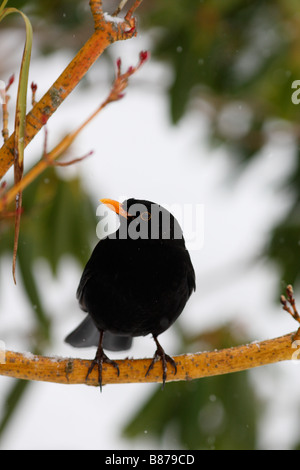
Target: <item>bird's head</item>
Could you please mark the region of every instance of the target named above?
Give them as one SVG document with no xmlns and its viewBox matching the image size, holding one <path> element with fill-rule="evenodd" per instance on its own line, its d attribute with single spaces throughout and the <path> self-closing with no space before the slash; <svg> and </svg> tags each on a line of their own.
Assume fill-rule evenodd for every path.
<svg viewBox="0 0 300 470">
<path fill-rule="evenodd" d="M 175 217 L 167 210 L 161 206 L 153 202 L 145 200 L 140 200 L 131 198 L 121 203 L 110 199 L 101 199 L 100 202 L 104 204 L 109 208 L 119 215 L 120 221 L 120 226 L 117 232 L 115 232 L 115 238 L 122 239 L 122 238 L 135 240 L 140 239 L 165 241 L 169 240 L 173 241 L 183 242 L 183 235 L 179 224 Z"/>
</svg>

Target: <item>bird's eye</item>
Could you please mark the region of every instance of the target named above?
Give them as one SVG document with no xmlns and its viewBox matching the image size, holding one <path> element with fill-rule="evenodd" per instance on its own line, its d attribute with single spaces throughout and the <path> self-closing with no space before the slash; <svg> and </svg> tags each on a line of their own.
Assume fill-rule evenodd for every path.
<svg viewBox="0 0 300 470">
<path fill-rule="evenodd" d="M 146 212 L 141 213 L 140 218 L 141 216 L 142 220 L 147 221 L 151 219 L 151 215 L 148 211 L 144 211 Z"/>
</svg>

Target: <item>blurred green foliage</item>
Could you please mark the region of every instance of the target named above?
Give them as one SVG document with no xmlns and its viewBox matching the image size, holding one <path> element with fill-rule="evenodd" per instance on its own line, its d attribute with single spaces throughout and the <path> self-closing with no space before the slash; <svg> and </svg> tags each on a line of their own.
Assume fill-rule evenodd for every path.
<svg viewBox="0 0 300 470">
<path fill-rule="evenodd" d="M 141 28 L 152 32 L 153 48 L 152 55 L 169 66 L 173 73 L 173 79 L 168 90 L 171 121 L 176 125 L 191 109 L 206 113 L 210 123 L 210 143 L 226 146 L 238 168 L 247 168 L 247 164 L 259 156 L 270 135 L 269 124 L 274 121 L 292 134 L 299 149 L 299 107 L 291 102 L 292 82 L 300 78 L 300 17 L 298 0 L 163 0 L 144 1 L 139 11 Z M 176 447 L 194 448 L 239 449 L 255 448 L 257 437 L 257 402 L 246 372 L 187 383 L 168 384 L 163 393 L 159 389 L 125 429 L 125 436 L 133 438 L 148 433 L 160 440 L 165 436 L 175 436 Z M 22 217 L 19 256 L 20 275 L 37 323 L 37 333 L 32 349 L 43 348 L 43 343 L 51 338 L 51 323 L 33 274 L 34 261 L 40 257 L 48 261 L 55 276 L 60 261 L 67 252 L 81 263 L 88 258 L 90 247 L 90 235 L 95 229 L 94 210 L 78 179 L 66 182 L 59 178 L 55 170 L 51 168 L 24 192 L 24 213 Z M 10 5 L 23 9 L 32 19 L 34 31 L 43 32 L 37 45 L 44 52 L 51 52 L 63 47 L 73 47 L 76 51 L 89 36 L 92 26 L 87 0 L 57 0 L 53 1 L 25 0 L 11 0 Z M 300 217 L 300 151 L 297 152 L 294 175 L 282 183 L 291 196 L 290 208 L 281 221 L 270 233 L 263 255 L 274 261 L 280 272 L 280 288 L 289 283 L 299 283 Z M 12 414 L 26 386 L 16 383 L 7 399 L 6 413 L 0 425 L 2 431 Z M 0 256 L 12 248 L 12 223 L 6 218 L 0 225 Z M 211 348 L 225 346 L 228 333 L 224 331 L 209 344 Z M 107 11 L 113 12 L 118 1 L 103 2 Z M 2 27 L 11 28 L 17 20 L 11 18 Z"/>
<path fill-rule="evenodd" d="M 23 210 L 18 252 L 18 268 L 17 277 L 18 287 L 23 286 L 35 321 L 35 328 L 31 335 L 28 350 L 36 354 L 42 353 L 44 348 L 51 342 L 51 320 L 43 299 L 43 294 L 40 290 L 34 273 L 36 260 L 45 259 L 55 275 L 59 265 L 65 255 L 70 255 L 83 266 L 89 257 L 92 237 L 95 233 L 96 219 L 95 210 L 88 196 L 83 190 L 78 178 L 66 181 L 59 176 L 55 168 L 51 167 L 32 182 L 32 184 L 23 192 Z M 5 400 L 4 413 L 0 420 L 0 437 L 8 423 L 24 393 L 29 388 L 21 381 L 16 381 L 10 388 Z M 14 227 L 14 218 L 7 218 L 0 221 L 0 257 L 8 252 L 12 257 L 12 251 Z"/>
<path fill-rule="evenodd" d="M 142 444 L 144 436 L 155 438 L 156 442 L 168 449 L 176 448 L 210 450 L 214 449 L 223 450 L 230 449 L 239 450 L 254 449 L 257 444 L 257 417 L 259 405 L 250 381 L 248 372 L 243 372 L 214 377 L 205 378 L 189 382 L 174 382 L 166 385 L 164 390 L 158 389 L 137 413 L 123 431 L 125 436 L 129 438 L 139 438 Z M 210 334 L 204 334 L 198 337 L 198 344 L 194 346 L 195 351 L 217 349 L 229 347 L 243 343 L 246 339 L 232 334 L 230 325 Z M 191 350 L 191 346 L 186 344 L 183 350 Z"/>
<path fill-rule="evenodd" d="M 292 102 L 292 82 L 300 79 L 300 24 L 299 5 L 298 1 L 270 0 L 220 0 L 202 1 L 166 0 L 146 3 L 143 21 L 147 28 L 158 28 L 157 39 L 154 45 L 154 55 L 171 66 L 174 78 L 169 90 L 171 119 L 175 124 L 191 109 L 205 110 L 210 120 L 210 140 L 213 145 L 225 145 L 236 162 L 245 164 L 258 157 L 260 151 L 269 140 L 268 125 L 272 122 L 278 122 L 277 130 L 284 130 L 288 127 L 299 149 L 299 129 L 300 107 Z M 300 229 L 300 150 L 296 157 L 296 171 L 284 184 L 291 195 L 291 209 L 271 232 L 263 255 L 275 261 L 280 272 L 279 292 L 287 283 L 299 283 L 300 265 L 299 261 Z M 282 166 L 286 165 L 283 157 Z"/>
<path fill-rule="evenodd" d="M 170 89 L 171 111 L 173 121 L 177 122 L 186 111 L 190 98 L 198 95 L 209 101 L 219 111 L 233 100 L 240 100 L 251 107 L 257 118 L 265 119 L 270 117 L 294 119 L 298 115 L 298 111 L 291 101 L 291 84 L 293 79 L 299 78 L 300 59 L 294 52 L 295 42 L 293 31 L 298 35 L 297 29 L 298 25 L 297 20 L 284 2 L 278 1 L 255 0 L 207 1 L 191 0 L 188 5 L 184 0 L 175 1 L 167 0 L 163 2 L 152 2 L 152 9 L 146 19 L 149 25 L 161 26 L 162 30 L 160 38 L 155 45 L 156 56 L 171 63 L 174 73 L 174 80 Z M 295 7 L 294 14 L 299 9 Z M 217 125 L 214 130 L 218 133 Z"/>
<path fill-rule="evenodd" d="M 124 431 L 124 436 L 128 438 L 139 438 L 143 443 L 143 436 L 154 437 L 156 442 L 169 449 L 175 448 L 201 450 L 255 450 L 257 433 L 256 424 L 256 403 L 246 371 L 238 374 L 230 374 L 222 376 L 202 379 L 190 382 L 176 382 L 168 384 L 163 391 L 157 390 L 140 410 L 136 416 L 127 426 Z"/>
<path fill-rule="evenodd" d="M 80 26 L 85 19 L 89 16 L 89 8 L 86 6 L 87 2 L 79 1 L 74 2 L 73 0 L 45 0 L 41 1 L 37 0 L 14 0 L 9 2 L 9 6 L 12 5 L 16 8 L 26 12 L 34 19 L 35 18 L 48 24 L 55 28 L 67 29 L 68 31 Z"/>
</svg>

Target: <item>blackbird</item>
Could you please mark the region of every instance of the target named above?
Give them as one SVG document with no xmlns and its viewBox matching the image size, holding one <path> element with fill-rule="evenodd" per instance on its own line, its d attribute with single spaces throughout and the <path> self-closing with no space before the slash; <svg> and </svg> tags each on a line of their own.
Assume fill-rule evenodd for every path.
<svg viewBox="0 0 300 470">
<path fill-rule="evenodd" d="M 119 374 L 118 364 L 107 357 L 103 349 L 118 351 L 129 349 L 132 343 L 132 338 L 152 334 L 157 348 L 155 354 L 146 374 L 147 375 L 160 358 L 162 362 L 162 381 L 164 386 L 167 374 L 167 362 L 171 364 L 176 375 L 177 370 L 175 361 L 165 353 L 157 338 L 163 332 L 168 329 L 181 313 L 195 286 L 195 275 L 189 254 L 185 246 L 183 234 L 178 222 L 173 215 L 161 206 L 149 201 L 130 198 L 122 203 L 104 198 L 100 201 L 119 215 L 120 223 L 118 230 L 99 241 L 84 269 L 77 291 L 77 296 L 81 309 L 88 314 L 81 324 L 66 337 L 65 341 L 75 347 L 98 346 L 96 355 L 87 373 L 87 378 L 93 369 L 97 366 L 100 391 L 102 387 L 102 369 L 103 363 L 111 364 Z"/>
</svg>

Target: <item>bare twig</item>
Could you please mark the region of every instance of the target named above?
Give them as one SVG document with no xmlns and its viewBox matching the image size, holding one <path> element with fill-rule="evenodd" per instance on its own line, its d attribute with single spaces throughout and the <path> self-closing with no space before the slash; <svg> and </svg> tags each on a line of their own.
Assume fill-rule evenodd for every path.
<svg viewBox="0 0 300 470">
<path fill-rule="evenodd" d="M 37 84 L 33 82 L 31 84 L 32 97 L 31 102 L 33 107 L 35 106 L 36 102 L 36 98 Z"/>
<path fill-rule="evenodd" d="M 129 0 L 122 0 L 119 5 L 118 7 L 112 15 L 113 16 L 117 16 L 122 10 L 128 1 Z"/>
<path fill-rule="evenodd" d="M 216 351 L 183 355 L 174 357 L 177 367 L 177 372 L 175 376 L 173 367 L 168 367 L 167 382 L 187 380 L 236 372 L 282 361 L 291 360 L 295 357 L 295 350 L 293 346 L 294 332 L 284 336 L 273 339 Z M 0 375 L 29 380 L 51 382 L 63 384 L 77 384 L 98 385 L 98 374 L 93 372 L 86 381 L 87 370 L 91 366 L 91 361 L 80 359 L 36 356 L 28 353 L 23 354 L 6 350 L 4 357 L 5 363 L 0 365 Z M 118 377 L 114 368 L 107 365 L 103 365 L 103 384 L 161 382 L 161 362 L 156 363 L 149 375 L 145 376 L 152 359 L 123 359 L 115 362 L 119 365 L 120 374 Z"/>
<path fill-rule="evenodd" d="M 2 133 L 3 139 L 5 143 L 9 137 L 8 122 L 9 115 L 8 110 L 8 102 L 10 98 L 10 97 L 7 92 L 14 81 L 14 75 L 12 75 L 9 79 L 7 84 L 5 88 L 0 90 L 0 94 L 2 105 L 3 126 Z"/>
<path fill-rule="evenodd" d="M 288 312 L 299 324 L 300 322 L 300 316 L 297 310 L 294 295 L 293 289 L 292 285 L 288 285 L 286 289 L 287 297 L 287 299 L 283 294 L 280 299 L 284 310 Z M 289 307 L 288 303 L 289 304 L 291 305 Z"/>
<path fill-rule="evenodd" d="M 136 0 L 132 6 L 128 11 L 125 17 L 126 22 L 127 21 L 129 21 L 133 18 L 132 17 L 133 14 L 142 2 L 142 0 Z"/>
</svg>

